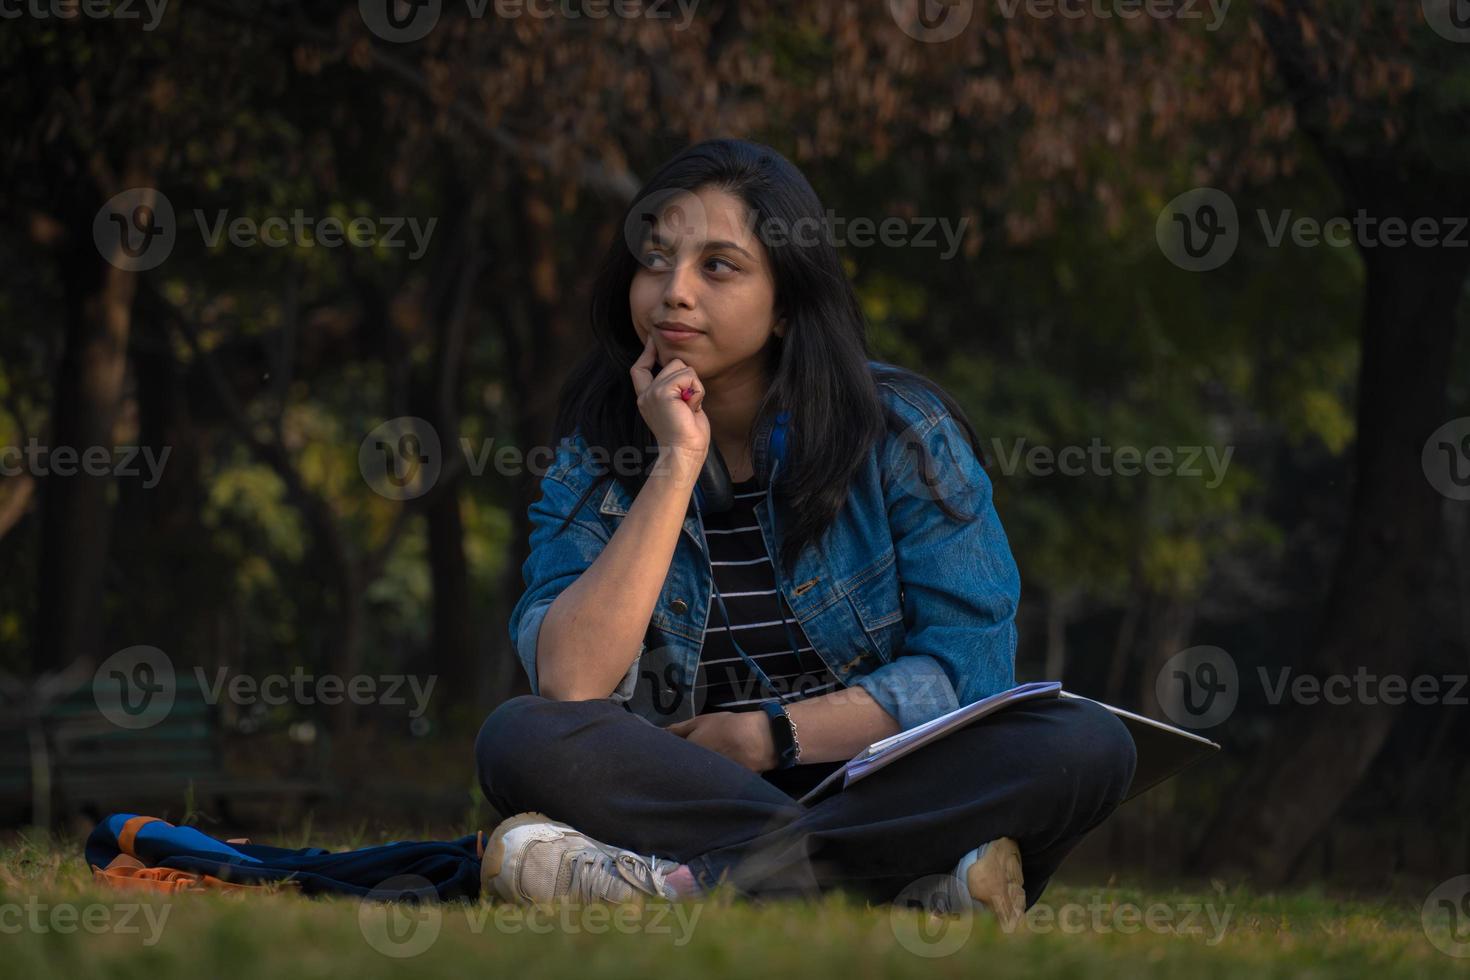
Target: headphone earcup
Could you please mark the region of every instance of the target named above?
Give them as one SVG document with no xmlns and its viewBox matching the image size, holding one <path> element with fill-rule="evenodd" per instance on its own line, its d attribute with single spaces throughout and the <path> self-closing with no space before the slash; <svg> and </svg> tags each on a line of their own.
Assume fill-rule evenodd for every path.
<svg viewBox="0 0 1470 980">
<path fill-rule="evenodd" d="M 769 438 L 769 451 L 767 455 L 765 471 L 762 475 L 762 484 L 768 486 L 771 473 L 776 470 L 776 466 L 778 462 L 785 464 L 786 458 L 790 414 L 789 410 L 781 410 L 776 417 Z"/>
</svg>

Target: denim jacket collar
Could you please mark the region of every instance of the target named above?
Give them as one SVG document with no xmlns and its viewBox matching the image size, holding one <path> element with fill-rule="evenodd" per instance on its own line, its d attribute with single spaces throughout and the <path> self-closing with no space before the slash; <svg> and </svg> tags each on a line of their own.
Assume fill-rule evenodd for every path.
<svg viewBox="0 0 1470 980">
<path fill-rule="evenodd" d="M 755 443 L 752 455 L 756 474 L 767 474 L 769 465 L 770 437 L 774 424 L 774 417 L 768 416 L 757 424 Z M 600 514 L 626 516 L 633 502 L 620 482 L 615 479 L 609 481 L 609 486 L 602 499 L 599 509 Z M 699 532 L 698 517 L 692 513 L 684 520 L 683 527 L 703 550 Z M 767 512 L 771 514 L 774 510 L 771 480 L 765 478 Z"/>
</svg>

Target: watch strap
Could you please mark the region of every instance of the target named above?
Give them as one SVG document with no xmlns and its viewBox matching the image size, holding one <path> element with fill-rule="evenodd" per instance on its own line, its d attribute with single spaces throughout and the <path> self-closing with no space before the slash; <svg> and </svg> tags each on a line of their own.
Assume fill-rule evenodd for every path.
<svg viewBox="0 0 1470 980">
<path fill-rule="evenodd" d="M 765 701 L 760 705 L 769 718 L 773 738 L 778 757 L 777 768 L 783 769 L 795 766 L 799 758 L 799 745 L 796 740 L 795 728 L 783 704 L 776 701 Z"/>
</svg>

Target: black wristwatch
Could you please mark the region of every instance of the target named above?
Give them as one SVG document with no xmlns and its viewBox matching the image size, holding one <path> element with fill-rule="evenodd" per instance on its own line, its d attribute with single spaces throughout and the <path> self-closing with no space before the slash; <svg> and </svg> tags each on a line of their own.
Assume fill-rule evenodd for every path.
<svg viewBox="0 0 1470 980">
<path fill-rule="evenodd" d="M 797 740 L 795 727 L 782 703 L 768 700 L 760 705 L 768 716 L 778 757 L 777 769 L 791 768 L 799 763 L 800 747 Z"/>
</svg>

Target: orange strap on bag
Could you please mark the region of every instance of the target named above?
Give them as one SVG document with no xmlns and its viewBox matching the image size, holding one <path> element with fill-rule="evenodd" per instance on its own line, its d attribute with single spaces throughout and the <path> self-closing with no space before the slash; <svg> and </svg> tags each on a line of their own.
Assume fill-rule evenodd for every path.
<svg viewBox="0 0 1470 980">
<path fill-rule="evenodd" d="M 125 822 L 117 837 L 119 849 L 126 855 L 137 858 L 135 847 L 136 837 L 140 829 L 147 824 L 155 822 L 163 823 L 167 826 L 173 826 L 159 818 L 151 816 L 134 816 Z"/>
<path fill-rule="evenodd" d="M 120 854 L 104 868 L 91 865 L 96 884 L 119 889 L 166 894 L 218 892 L 233 893 L 268 893 L 278 891 L 299 889 L 301 883 L 291 880 L 285 880 L 260 884 L 249 884 L 226 881 L 217 877 L 176 869 L 147 867 L 130 854 Z"/>
</svg>

